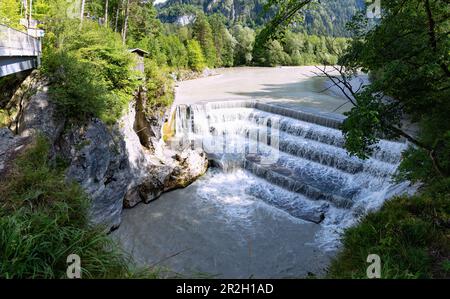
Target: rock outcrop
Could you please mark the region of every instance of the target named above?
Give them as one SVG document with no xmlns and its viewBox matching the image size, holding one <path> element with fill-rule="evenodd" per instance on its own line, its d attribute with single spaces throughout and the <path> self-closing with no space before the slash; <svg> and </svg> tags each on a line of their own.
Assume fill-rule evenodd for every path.
<svg viewBox="0 0 450 299">
<path fill-rule="evenodd" d="M 32 136 L 38 133 L 44 134 L 52 145 L 52 157 L 59 155 L 69 163 L 66 173 L 67 180 L 73 180 L 79 183 L 91 199 L 90 218 L 93 223 L 105 225 L 109 230 L 120 226 L 122 207 L 132 207 L 141 202 L 149 202 L 159 197 L 163 192 L 187 186 L 206 171 L 208 163 L 205 153 L 189 149 L 177 152 L 167 149 L 161 139 L 161 111 L 156 115 L 145 115 L 141 92 L 137 93 L 136 99 L 131 102 L 128 111 L 115 126 L 108 126 L 99 119 L 94 118 L 82 123 L 69 123 L 57 113 L 56 106 L 48 96 L 48 82 L 35 71 L 24 82 L 8 104 L 10 111 L 15 110 L 9 128 L 0 129 L 0 174 L 6 171 L 8 162 L 28 143 Z M 142 135 L 143 130 L 148 133 Z"/>
<path fill-rule="evenodd" d="M 68 180 L 74 180 L 78 182 L 92 200 L 92 204 L 90 210 L 90 218 L 93 223 L 106 225 L 110 228 L 114 228 L 120 225 L 123 200 L 128 188 L 130 172 L 129 167 L 129 163 L 125 151 L 124 141 L 119 137 L 118 132 L 110 131 L 99 119 L 92 119 L 89 123 L 83 126 L 75 126 L 63 134 L 58 141 L 59 145 L 58 151 L 70 164 L 66 172 L 66 176 Z"/>
<path fill-rule="evenodd" d="M 8 171 L 11 161 L 13 161 L 15 157 L 23 151 L 28 143 L 30 138 L 18 136 L 13 133 L 9 128 L 0 128 L 0 177 L 4 177 Z"/>
</svg>

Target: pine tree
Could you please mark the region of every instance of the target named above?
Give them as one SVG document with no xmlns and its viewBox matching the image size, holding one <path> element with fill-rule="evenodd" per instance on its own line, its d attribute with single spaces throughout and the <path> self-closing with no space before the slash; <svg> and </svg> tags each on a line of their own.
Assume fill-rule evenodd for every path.
<svg viewBox="0 0 450 299">
<path fill-rule="evenodd" d="M 187 43 L 187 48 L 189 63 L 190 68 L 196 71 L 200 71 L 204 69 L 206 65 L 204 56 L 203 56 L 201 47 L 198 41 L 196 40 L 189 40 Z"/>
<path fill-rule="evenodd" d="M 193 26 L 193 36 L 199 43 L 206 61 L 206 64 L 210 67 L 216 66 L 217 62 L 217 57 L 216 50 L 214 46 L 212 31 L 211 27 L 204 14 L 198 14 L 196 18 L 195 22 Z"/>
</svg>

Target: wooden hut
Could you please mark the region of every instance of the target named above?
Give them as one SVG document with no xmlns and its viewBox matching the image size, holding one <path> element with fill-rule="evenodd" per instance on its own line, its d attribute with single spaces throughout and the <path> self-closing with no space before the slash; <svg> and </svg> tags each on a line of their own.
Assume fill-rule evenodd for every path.
<svg viewBox="0 0 450 299">
<path fill-rule="evenodd" d="M 130 52 L 136 55 L 138 63 L 135 69 L 143 73 L 144 73 L 144 56 L 149 53 L 146 51 L 138 48 L 134 48 L 129 50 Z"/>
</svg>

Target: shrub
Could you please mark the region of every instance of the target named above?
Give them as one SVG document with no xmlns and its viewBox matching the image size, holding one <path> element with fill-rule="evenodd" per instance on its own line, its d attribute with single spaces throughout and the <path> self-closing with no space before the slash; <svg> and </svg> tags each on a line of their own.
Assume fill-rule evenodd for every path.
<svg viewBox="0 0 450 299">
<path fill-rule="evenodd" d="M 121 43 L 120 36 L 107 29 L 87 20 L 80 32 L 76 23 L 66 21 L 59 24 L 49 24 L 52 34 L 47 38 L 45 55 L 43 59 L 43 69 L 53 82 L 50 90 L 62 113 L 68 117 L 76 119 L 84 119 L 88 117 L 98 117 L 109 123 L 115 122 L 121 115 L 138 84 L 136 73 L 133 69 L 135 62 L 134 58 Z"/>
<path fill-rule="evenodd" d="M 151 59 L 145 59 L 145 72 L 147 92 L 148 102 L 148 108 L 151 109 L 157 107 L 166 107 L 171 105 L 174 99 L 174 95 L 173 80 L 165 69 L 160 67 L 157 62 Z"/>
<path fill-rule="evenodd" d="M 381 259 L 381 278 L 450 278 L 450 270 L 444 266 L 450 262 L 450 232 L 449 225 L 450 221 L 449 180 L 434 185 L 421 194 L 412 197 L 402 196 L 387 202 L 381 210 L 365 217 L 358 225 L 347 230 L 343 238 L 343 249 L 332 263 L 328 273 L 329 278 L 367 278 L 366 271 L 369 264 L 365 262 L 369 254 L 378 254 Z"/>
</svg>

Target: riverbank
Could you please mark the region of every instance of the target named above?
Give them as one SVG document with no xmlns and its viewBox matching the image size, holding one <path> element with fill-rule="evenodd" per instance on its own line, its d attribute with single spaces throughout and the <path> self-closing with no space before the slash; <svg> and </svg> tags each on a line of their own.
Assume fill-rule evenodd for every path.
<svg viewBox="0 0 450 299">
<path fill-rule="evenodd" d="M 321 78 L 316 75 L 319 71 L 315 66 L 303 66 L 301 67 L 243 67 L 220 69 L 216 70 L 217 75 L 198 79 L 179 82 L 176 89 L 175 105 L 192 103 L 237 100 L 249 100 L 256 99 L 270 102 L 275 101 L 279 103 L 294 104 L 329 112 L 342 113 L 351 109 L 351 105 L 341 94 L 338 88 L 330 88 L 327 78 Z"/>
</svg>

